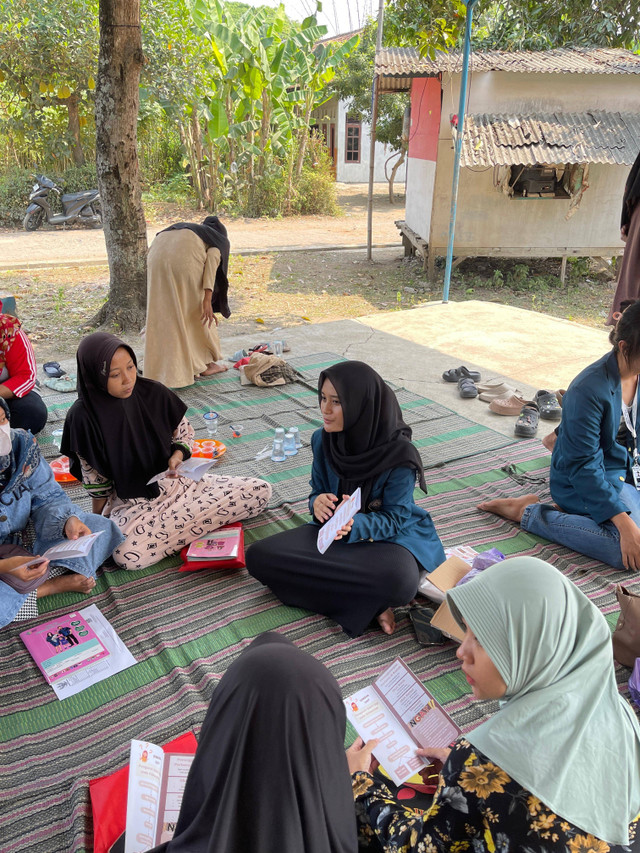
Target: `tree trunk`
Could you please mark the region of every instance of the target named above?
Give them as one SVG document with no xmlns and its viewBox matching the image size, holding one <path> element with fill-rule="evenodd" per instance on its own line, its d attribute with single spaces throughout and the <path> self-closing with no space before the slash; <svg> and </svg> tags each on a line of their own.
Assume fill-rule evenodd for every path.
<svg viewBox="0 0 640 853">
<path fill-rule="evenodd" d="M 401 151 L 401 155 L 396 161 L 392 169 L 389 179 L 389 203 L 393 205 L 394 199 L 394 182 L 396 174 L 401 165 L 404 163 L 406 155 L 406 149 L 404 146 Z"/>
<path fill-rule="evenodd" d="M 78 105 L 79 99 L 77 92 L 75 92 L 65 101 L 68 112 L 68 130 L 69 136 L 72 141 L 72 157 L 75 166 L 83 166 L 85 163 L 85 158 L 81 142 Z"/>
<path fill-rule="evenodd" d="M 110 288 L 108 303 L 97 316 L 98 320 L 116 324 L 123 331 L 139 330 L 144 323 L 146 300 L 146 255 L 147 251 L 146 224 L 142 203 L 137 146 L 137 122 L 139 102 L 139 80 L 144 59 L 141 41 L 139 0 L 99 0 L 100 44 L 96 93 L 96 159 L 98 183 L 102 201 L 104 229 L 110 272 Z"/>
</svg>

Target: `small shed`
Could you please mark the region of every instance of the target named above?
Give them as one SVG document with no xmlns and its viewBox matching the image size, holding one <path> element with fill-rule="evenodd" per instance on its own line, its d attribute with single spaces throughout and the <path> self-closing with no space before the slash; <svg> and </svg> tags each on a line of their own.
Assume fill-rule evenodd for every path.
<svg viewBox="0 0 640 853">
<path fill-rule="evenodd" d="M 543 52 L 528 51 L 472 53 L 467 108 L 462 149 L 454 250 L 456 262 L 470 256 L 561 257 L 563 279 L 567 256 L 611 257 L 622 253 L 619 224 L 624 183 L 640 147 L 640 56 L 621 49 L 587 48 L 562 48 Z M 434 59 L 424 58 L 413 48 L 385 48 L 377 53 L 375 68 L 380 92 L 411 91 L 411 120 L 406 181 L 406 219 L 397 222 L 407 252 L 419 252 L 433 280 L 435 257 L 447 254 L 455 139 L 463 55 L 438 53 Z"/>
</svg>

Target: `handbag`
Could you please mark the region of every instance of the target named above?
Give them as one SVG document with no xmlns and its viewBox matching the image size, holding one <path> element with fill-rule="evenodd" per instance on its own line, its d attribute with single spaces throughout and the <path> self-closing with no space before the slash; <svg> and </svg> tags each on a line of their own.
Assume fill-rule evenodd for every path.
<svg viewBox="0 0 640 853">
<path fill-rule="evenodd" d="M 614 658 L 618 663 L 633 669 L 636 658 L 640 657 L 640 596 L 631 592 L 619 583 L 616 587 L 616 595 L 621 611 L 612 637 Z"/>
</svg>

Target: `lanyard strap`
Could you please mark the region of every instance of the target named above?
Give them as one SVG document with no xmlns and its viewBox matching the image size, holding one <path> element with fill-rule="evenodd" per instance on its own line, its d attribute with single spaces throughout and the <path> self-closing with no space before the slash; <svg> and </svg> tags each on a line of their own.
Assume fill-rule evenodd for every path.
<svg viewBox="0 0 640 853">
<path fill-rule="evenodd" d="M 622 414 L 627 428 L 632 436 L 634 441 L 633 459 L 634 463 L 638 459 L 637 438 L 637 434 L 635 426 L 637 421 L 637 409 L 638 405 L 637 390 L 635 391 L 631 410 L 631 417 L 630 417 L 628 408 L 623 402 L 622 407 Z"/>
</svg>

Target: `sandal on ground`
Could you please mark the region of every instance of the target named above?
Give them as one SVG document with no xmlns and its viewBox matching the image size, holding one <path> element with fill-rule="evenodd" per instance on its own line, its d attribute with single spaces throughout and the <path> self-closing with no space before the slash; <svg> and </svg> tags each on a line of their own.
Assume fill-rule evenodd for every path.
<svg viewBox="0 0 640 853">
<path fill-rule="evenodd" d="M 458 387 L 459 393 L 462 398 L 475 398 L 478 393 L 475 383 L 469 377 L 463 377 L 458 380 Z"/>
<path fill-rule="evenodd" d="M 539 420 L 539 409 L 536 401 L 527 401 L 522 408 L 519 416 L 514 428 L 514 432 L 515 436 L 531 438 L 535 436 L 537 432 Z"/>
<path fill-rule="evenodd" d="M 458 368 L 453 368 L 446 371 L 441 375 L 444 381 L 453 383 L 457 382 L 462 378 L 467 378 L 474 382 L 480 381 L 481 377 L 480 373 L 476 371 L 470 371 L 466 366 L 461 366 Z"/>
<path fill-rule="evenodd" d="M 539 390 L 535 395 L 534 399 L 538 406 L 541 419 L 557 421 L 561 419 L 562 410 L 555 393 L 545 390 Z"/>
<path fill-rule="evenodd" d="M 58 378 L 63 376 L 66 374 L 66 370 L 62 369 L 58 362 L 48 362 L 43 365 L 43 370 L 48 377 L 54 378 Z"/>
<path fill-rule="evenodd" d="M 479 397 L 481 401 L 490 403 L 492 400 L 508 398 L 515 394 L 520 394 L 519 390 L 502 382 L 500 385 L 491 390 L 482 390 L 478 385 Z"/>
<path fill-rule="evenodd" d="M 499 415 L 512 416 L 518 416 L 527 401 L 522 397 L 514 393 L 509 396 L 493 399 L 489 405 L 489 410 Z"/>
</svg>

